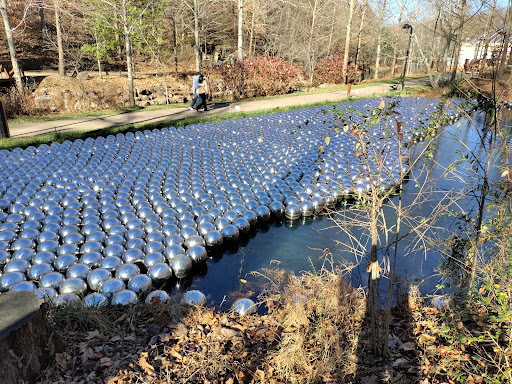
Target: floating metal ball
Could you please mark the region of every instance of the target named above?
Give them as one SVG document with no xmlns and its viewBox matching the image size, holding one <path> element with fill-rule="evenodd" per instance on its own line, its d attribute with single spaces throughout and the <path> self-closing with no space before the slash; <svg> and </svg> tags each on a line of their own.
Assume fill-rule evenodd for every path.
<svg viewBox="0 0 512 384">
<path fill-rule="evenodd" d="M 33 282 L 29 281 L 20 281 L 20 282 L 13 285 L 10 291 L 27 292 L 34 292 L 37 288 L 35 284 Z"/>
<path fill-rule="evenodd" d="M 122 279 L 114 278 L 108 278 L 110 279 L 104 281 L 100 287 L 98 291 L 107 297 L 112 297 L 122 290 L 126 288 L 125 284 Z M 108 271 L 107 271 L 110 277 L 111 275 L 109 271 Z"/>
<path fill-rule="evenodd" d="M 97 252 L 90 252 L 83 254 L 83 255 L 80 259 L 80 263 L 82 263 L 89 266 L 89 267 L 94 268 L 98 267 L 101 263 L 103 259 L 103 257 L 101 253 Z"/>
<path fill-rule="evenodd" d="M 302 216 L 306 217 L 313 216 L 314 212 L 314 208 L 313 204 L 309 201 L 303 201 L 300 203 L 300 207 L 302 215 Z"/>
<path fill-rule="evenodd" d="M 100 264 L 100 268 L 106 269 L 112 272 L 116 271 L 119 266 L 123 263 L 123 261 L 120 257 L 116 256 L 107 256 L 102 260 Z"/>
<path fill-rule="evenodd" d="M 90 289 L 94 291 L 99 291 L 105 282 L 111 278 L 112 277 L 111 272 L 105 269 L 104 269 L 98 268 L 100 269 L 95 269 L 90 272 L 87 278 L 87 283 Z"/>
<path fill-rule="evenodd" d="M 287 219 L 294 220 L 298 219 L 301 215 L 301 210 L 299 205 L 295 204 L 290 204 L 286 206 L 285 212 L 285 216 Z"/>
<path fill-rule="evenodd" d="M 87 307 L 92 308 L 96 308 L 104 306 L 108 304 L 108 298 L 102 294 L 100 293 L 95 292 L 88 294 L 84 299 L 84 305 Z"/>
<path fill-rule="evenodd" d="M 234 304 L 232 306 L 232 310 L 238 313 L 239 315 L 244 316 L 254 314 L 257 312 L 257 307 L 255 303 L 250 299 L 242 298 L 237 300 L 236 300 Z"/>
<path fill-rule="evenodd" d="M 22 249 L 31 249 L 35 247 L 35 243 L 33 240 L 29 239 L 25 239 L 21 238 L 21 239 L 16 240 L 13 244 L 11 248 L 14 252 L 15 251 Z"/>
<path fill-rule="evenodd" d="M 163 244 L 164 240 L 165 242 L 165 237 L 163 233 L 159 232 L 151 232 L 153 233 L 148 233 L 147 238 L 148 243 L 155 242 L 159 242 Z"/>
<path fill-rule="evenodd" d="M 121 259 L 125 252 L 125 250 L 123 246 L 119 244 L 113 244 L 108 246 L 103 250 L 103 254 L 107 257 L 116 257 L 120 259 Z"/>
<path fill-rule="evenodd" d="M 169 294 L 166 292 L 162 290 L 155 290 L 148 294 L 145 300 L 146 303 L 151 304 L 155 304 L 162 303 L 166 302 L 170 300 Z"/>
<path fill-rule="evenodd" d="M 60 294 L 65 294 L 72 293 L 82 295 L 86 292 L 87 288 L 87 285 L 83 279 L 76 277 L 71 277 L 62 282 L 59 289 Z"/>
<path fill-rule="evenodd" d="M 163 254 L 159 252 L 153 252 L 146 254 L 144 258 L 144 265 L 146 268 L 150 268 L 152 266 L 156 264 L 165 262 L 165 258 Z"/>
<path fill-rule="evenodd" d="M 204 246 L 197 245 L 191 247 L 187 249 L 186 255 L 187 255 L 191 258 L 193 262 L 198 263 L 200 263 L 206 261 L 208 256 L 206 250 Z"/>
<path fill-rule="evenodd" d="M 179 254 L 183 254 L 185 253 L 185 249 L 181 246 L 176 244 L 170 246 L 165 249 L 165 256 L 166 256 L 168 260 L 170 260 Z"/>
<path fill-rule="evenodd" d="M 80 301 L 80 299 L 78 295 L 74 293 L 62 293 L 57 296 L 51 299 L 52 303 L 57 306 L 69 305 L 69 304 Z"/>
<path fill-rule="evenodd" d="M 154 241 L 155 242 L 148 242 L 145 247 L 145 251 L 146 253 L 157 252 L 163 252 L 165 248 L 163 243 Z"/>
<path fill-rule="evenodd" d="M 251 227 L 251 226 L 248 220 L 242 217 L 238 217 L 234 222 L 235 227 L 236 226 L 239 231 L 240 235 L 245 235 L 249 234 Z"/>
<path fill-rule="evenodd" d="M 67 270 L 66 274 L 67 278 L 79 278 L 83 280 L 87 279 L 88 276 L 91 270 L 91 269 L 88 265 L 81 263 L 79 263 L 72 266 Z"/>
<path fill-rule="evenodd" d="M 214 224 L 209 222 L 206 222 L 199 225 L 199 234 L 203 236 L 208 235 L 206 234 L 217 229 L 215 225 Z"/>
<path fill-rule="evenodd" d="M 137 294 L 133 291 L 129 289 L 124 289 L 116 293 L 112 300 L 112 304 L 115 305 L 120 305 L 124 306 L 136 304 L 138 300 Z"/>
<path fill-rule="evenodd" d="M 1 267 L 7 263 L 11 258 L 10 253 L 6 251 L 0 251 L 0 267 Z M 26 260 L 30 260 L 31 258 L 30 256 L 28 259 L 27 257 Z M 23 258 L 25 259 L 24 257 L 20 257 L 18 258 Z M 30 249 L 29 251 L 31 251 Z"/>
<path fill-rule="evenodd" d="M 251 210 L 247 210 L 249 211 L 244 212 L 243 217 L 244 218 L 250 222 L 252 228 L 256 226 L 258 222 L 258 218 L 257 214 L 253 211 Z"/>
<path fill-rule="evenodd" d="M 159 263 L 157 263 L 152 265 L 149 269 L 147 273 L 148 275 L 152 280 L 155 284 L 161 284 L 172 278 L 172 271 L 169 265 L 163 262 Z"/>
<path fill-rule="evenodd" d="M 60 246 L 57 252 L 57 255 L 70 254 L 75 255 L 79 254 L 80 250 L 78 246 L 74 244 L 65 244 L 61 246 Z"/>
<path fill-rule="evenodd" d="M 53 264 L 57 258 L 55 254 L 51 252 L 43 251 L 39 252 L 37 252 L 34 256 L 32 260 L 32 264 L 38 264 L 42 263 Z"/>
<path fill-rule="evenodd" d="M 24 291 L 33 292 L 37 289 L 36 285 L 32 282 L 27 281 L 24 281 L 17 283 L 9 290 L 14 291 Z"/>
<path fill-rule="evenodd" d="M 191 248 L 195 246 L 205 246 L 205 241 L 203 237 L 199 235 L 194 235 L 192 236 L 191 236 L 186 239 L 184 244 L 186 248 Z"/>
<path fill-rule="evenodd" d="M 31 266 L 27 272 L 27 277 L 31 280 L 35 281 L 39 281 L 44 276 L 48 273 L 53 271 L 53 269 L 51 265 L 46 263 L 42 263 L 40 264 L 36 264 Z"/>
<path fill-rule="evenodd" d="M 144 259 L 144 254 L 142 250 L 140 249 L 128 249 L 124 255 L 123 260 L 127 263 L 135 264 L 136 263 L 143 263 Z"/>
<path fill-rule="evenodd" d="M 78 263 L 78 261 L 77 257 L 71 254 L 65 254 L 58 256 L 56 260 L 54 262 L 54 266 L 56 270 L 60 272 L 64 272 L 68 270 L 69 268 Z"/>
<path fill-rule="evenodd" d="M 211 248 L 217 248 L 222 246 L 224 238 L 222 234 L 218 231 L 216 230 L 212 230 L 206 234 L 205 239 L 206 246 L 210 247 Z"/>
<path fill-rule="evenodd" d="M 134 264 L 123 264 L 118 267 L 118 268 L 115 273 L 115 277 L 120 279 L 124 281 L 125 283 L 129 281 L 132 277 L 140 273 L 140 270 L 138 266 Z"/>
<path fill-rule="evenodd" d="M 144 249 L 146 244 L 144 240 L 140 238 L 131 238 L 126 244 L 126 248 L 129 249 L 138 249 L 142 250 Z"/>
<path fill-rule="evenodd" d="M 229 224 L 225 227 L 222 233 L 225 240 L 226 241 L 230 242 L 234 242 L 238 241 L 239 237 L 239 232 L 238 228 L 234 225 Z"/>
<path fill-rule="evenodd" d="M 183 254 L 179 254 L 181 255 L 177 255 L 169 261 L 169 263 L 176 277 L 179 279 L 183 278 L 190 274 L 193 266 L 193 263 L 189 256 Z"/>
<path fill-rule="evenodd" d="M 34 292 L 35 294 L 45 301 L 49 301 L 57 296 L 57 292 L 55 289 L 51 288 L 37 288 Z"/>
<path fill-rule="evenodd" d="M 65 281 L 65 278 L 63 274 L 59 272 L 50 272 L 43 276 L 43 277 L 40 281 L 40 286 L 44 288 L 52 288 L 58 290 L 63 282 Z"/>
<path fill-rule="evenodd" d="M 197 290 L 192 290 L 185 293 L 181 301 L 183 303 L 185 303 L 191 305 L 197 305 L 201 306 L 206 304 L 206 298 L 204 294 L 201 291 Z"/>
<path fill-rule="evenodd" d="M 0 276 L 0 291 L 3 292 L 10 290 L 14 285 L 23 281 L 25 281 L 25 276 L 23 273 L 19 272 L 8 272 Z"/>
<path fill-rule="evenodd" d="M 10 261 L 4 266 L 3 271 L 4 273 L 13 272 L 19 272 L 23 273 L 27 272 L 31 265 L 28 261 L 21 259 L 15 259 Z"/>
<path fill-rule="evenodd" d="M 152 288 L 152 282 L 151 278 L 147 275 L 143 274 L 139 274 L 134 276 L 129 280 L 127 287 L 131 290 L 137 293 L 139 293 L 147 291 Z"/>
</svg>

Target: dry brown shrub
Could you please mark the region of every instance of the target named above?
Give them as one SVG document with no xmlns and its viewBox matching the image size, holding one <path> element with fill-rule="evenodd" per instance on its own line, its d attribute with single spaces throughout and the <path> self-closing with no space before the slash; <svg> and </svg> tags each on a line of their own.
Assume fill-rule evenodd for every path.
<svg viewBox="0 0 512 384">
<path fill-rule="evenodd" d="M 0 94 L 0 100 L 4 109 L 7 118 L 9 119 L 26 116 L 35 116 L 50 113 L 50 108 L 41 108 L 36 106 L 32 95 L 33 87 L 31 86 L 27 86 L 22 94 L 15 85 L 5 93 Z"/>
<path fill-rule="evenodd" d="M 277 375 L 289 383 L 341 382 L 349 375 L 355 373 L 354 356 L 357 346 L 357 338 L 361 328 L 365 310 L 365 301 L 363 291 L 354 289 L 343 277 L 342 271 L 336 268 L 332 270 L 322 268 L 318 273 L 304 273 L 298 276 L 282 272 L 269 272 L 275 277 L 271 286 L 263 296 L 267 303 L 279 303 L 279 310 L 275 312 L 276 320 L 283 329 L 277 349 L 269 352 L 269 363 L 275 370 Z"/>
</svg>

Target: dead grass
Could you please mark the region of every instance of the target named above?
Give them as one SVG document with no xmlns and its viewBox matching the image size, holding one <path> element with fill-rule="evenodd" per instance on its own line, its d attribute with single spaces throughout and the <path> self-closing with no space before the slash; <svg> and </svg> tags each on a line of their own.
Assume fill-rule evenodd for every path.
<svg viewBox="0 0 512 384">
<path fill-rule="evenodd" d="M 275 383 L 341 383 L 350 379 L 355 372 L 357 339 L 364 314 L 364 295 L 344 281 L 341 271 L 323 269 L 317 273 L 307 273 L 297 276 L 279 270 L 263 272 L 271 281 L 259 304 L 267 304 L 270 310 L 266 315 L 242 317 L 232 312 L 220 313 L 206 307 L 195 307 L 179 304 L 179 296 L 170 303 L 141 304 L 105 312 L 81 307 L 60 308 L 55 311 L 53 321 L 66 343 L 66 351 L 57 355 L 56 363 L 42 374 L 41 383 L 95 382 L 100 383 Z"/>
<path fill-rule="evenodd" d="M 278 303 L 280 309 L 275 312 L 276 320 L 283 329 L 277 349 L 269 354 L 270 364 L 279 376 L 287 382 L 298 383 L 341 382 L 348 376 L 355 374 L 354 356 L 365 310 L 365 302 L 362 290 L 355 290 L 342 276 L 342 271 L 338 269 L 332 270 L 322 269 L 317 273 L 304 273 L 298 276 L 281 272 L 267 272 L 274 276 L 271 286 L 263 296 L 265 300 L 271 307 Z M 278 288 L 284 285 L 284 291 Z"/>
</svg>

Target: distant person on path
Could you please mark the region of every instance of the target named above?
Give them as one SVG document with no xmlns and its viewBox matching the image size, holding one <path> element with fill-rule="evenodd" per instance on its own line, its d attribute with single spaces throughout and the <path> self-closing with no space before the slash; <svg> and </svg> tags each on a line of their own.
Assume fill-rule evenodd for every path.
<svg viewBox="0 0 512 384">
<path fill-rule="evenodd" d="M 194 110 L 194 106 L 197 101 L 198 101 L 199 95 L 198 88 L 201 87 L 200 82 L 200 77 L 202 76 L 201 72 L 196 72 L 195 76 L 193 78 L 192 91 L 194 95 L 193 99 L 189 107 L 190 110 Z"/>
<path fill-rule="evenodd" d="M 202 86 L 198 87 L 199 91 L 200 103 L 197 108 L 197 111 L 208 111 L 206 103 L 209 91 L 209 86 L 206 78 L 202 75 L 199 77 L 199 81 Z"/>
</svg>

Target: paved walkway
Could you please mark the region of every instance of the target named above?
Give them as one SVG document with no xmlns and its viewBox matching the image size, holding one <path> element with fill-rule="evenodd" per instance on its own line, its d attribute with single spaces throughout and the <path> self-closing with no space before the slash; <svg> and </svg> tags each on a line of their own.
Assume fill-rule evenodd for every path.
<svg viewBox="0 0 512 384">
<path fill-rule="evenodd" d="M 200 112 L 192 111 L 187 108 L 175 108 L 147 111 L 132 112 L 98 116 L 30 123 L 14 124 L 9 125 L 11 137 L 33 136 L 61 131 L 90 130 L 133 124 L 139 124 L 170 120 L 174 120 L 203 115 L 226 114 L 240 111 L 245 112 L 283 107 L 302 105 L 328 101 L 335 102 L 346 98 L 346 90 L 319 94 L 294 96 L 247 101 L 229 104 L 218 104 L 209 106 L 210 110 L 206 112 Z M 391 91 L 391 86 L 386 84 L 353 89 L 351 93 L 353 97 L 378 95 Z M 428 79 L 422 78 L 404 82 L 406 86 L 411 86 L 428 83 Z"/>
</svg>

